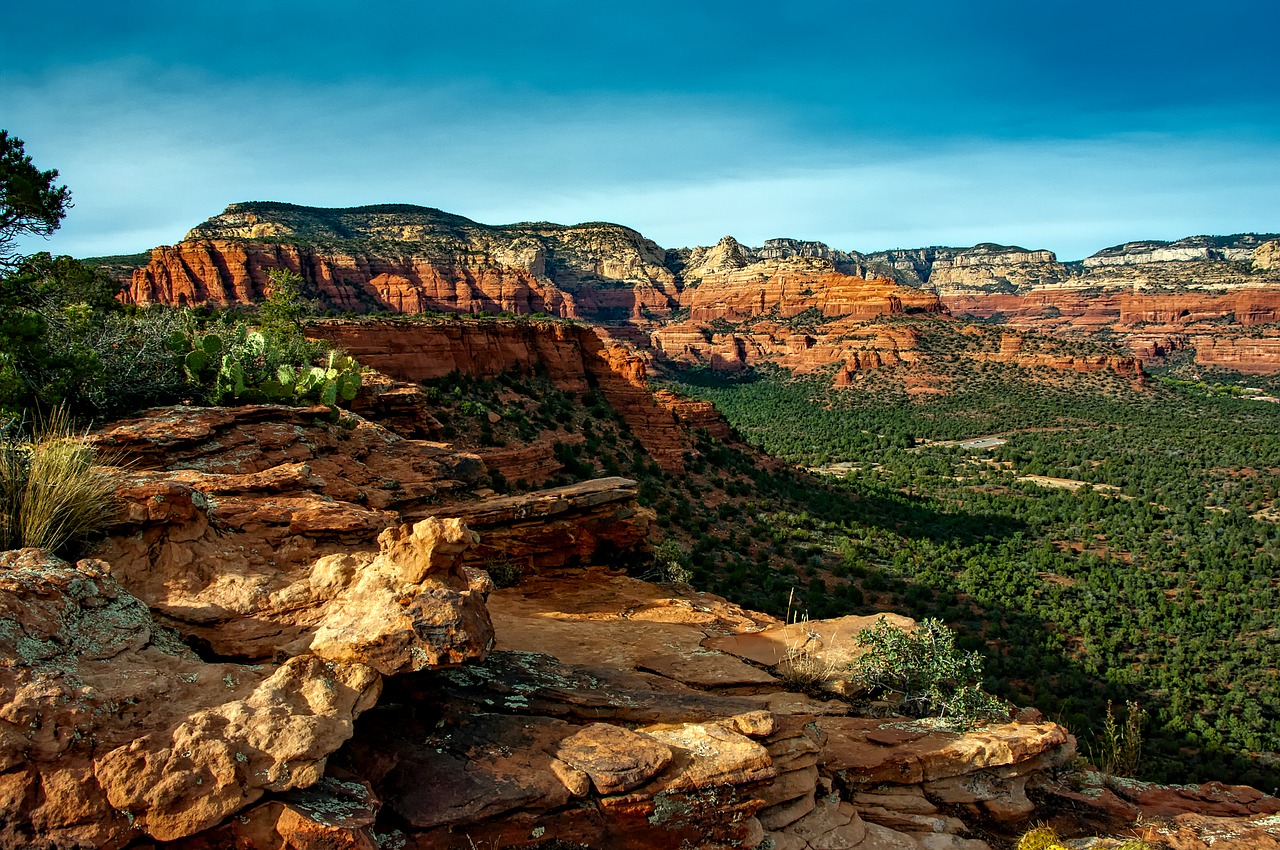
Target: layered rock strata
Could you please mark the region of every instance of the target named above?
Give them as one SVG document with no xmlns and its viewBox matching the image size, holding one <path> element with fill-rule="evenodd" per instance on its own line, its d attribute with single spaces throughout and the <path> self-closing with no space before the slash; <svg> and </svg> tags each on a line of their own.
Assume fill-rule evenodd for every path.
<svg viewBox="0 0 1280 850">
<path fill-rule="evenodd" d="M 325 322 L 309 325 L 308 334 L 341 347 L 362 363 L 401 381 L 416 382 L 443 377 L 453 372 L 489 379 L 504 374 L 545 375 L 561 390 L 578 395 L 595 388 L 624 419 L 647 452 L 664 470 L 682 471 L 684 454 L 690 448 L 689 428 L 725 428 L 713 412 L 704 406 L 667 403 L 660 407 L 649 387 L 645 360 L 632 349 L 612 341 L 591 327 L 546 321 L 448 320 Z M 503 470 L 510 481 L 529 476 Z M 533 466 L 534 458 L 513 458 L 514 462 Z"/>
<path fill-rule="evenodd" d="M 329 210 L 274 203 L 237 204 L 193 229 L 179 245 L 155 248 L 148 264 L 134 272 L 123 293 L 125 303 L 228 306 L 252 304 L 269 294 L 268 270 L 282 267 L 301 274 L 313 295 L 335 310 L 469 313 L 506 311 L 603 320 L 627 320 L 670 311 L 677 287 L 662 250 L 632 229 L 601 222 L 570 227 L 538 222 L 494 228 L 434 209 L 401 205 Z"/>
<path fill-rule="evenodd" d="M 429 208 L 395 205 L 329 210 L 274 203 L 236 204 L 192 230 L 181 244 L 154 249 L 150 262 L 133 272 L 121 296 L 127 303 L 230 306 L 256 303 L 268 295 L 268 270 L 283 267 L 301 274 L 312 296 L 327 309 L 353 312 L 537 314 L 574 318 L 610 327 L 608 347 L 620 343 L 665 356 L 729 368 L 779 353 L 753 350 L 761 330 L 725 333 L 724 323 L 787 321 L 809 313 L 855 325 L 881 316 L 938 312 L 1008 324 L 1017 329 L 1086 340 L 1101 331 L 1139 357 L 1153 334 L 1192 333 L 1186 347 L 1223 349 L 1198 357 L 1201 364 L 1261 373 L 1280 369 L 1275 351 L 1242 341 L 1241 329 L 1280 322 L 1280 242 L 1274 234 L 1192 237 L 1174 242 L 1133 242 L 1105 249 L 1079 263 L 1061 263 L 1052 252 L 986 243 L 966 248 L 935 247 L 863 253 L 833 249 L 819 242 L 775 238 L 753 248 L 726 237 L 714 246 L 666 251 L 627 227 L 598 223 L 569 226 L 533 223 L 494 227 Z M 867 354 L 841 351 L 851 371 L 909 362 L 877 350 Z M 783 355 L 793 354 L 802 340 L 789 341 Z"/>
</svg>

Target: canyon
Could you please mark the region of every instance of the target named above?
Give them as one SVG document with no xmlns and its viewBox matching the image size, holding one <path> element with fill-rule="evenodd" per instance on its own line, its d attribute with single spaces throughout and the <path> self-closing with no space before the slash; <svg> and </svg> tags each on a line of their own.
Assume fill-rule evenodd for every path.
<svg viewBox="0 0 1280 850">
<path fill-rule="evenodd" d="M 284 267 L 299 273 L 320 309 L 343 314 L 540 314 L 589 323 L 648 363 L 683 363 L 730 371 L 770 362 L 799 372 L 830 371 L 844 384 L 861 371 L 926 362 L 913 319 L 967 319 L 997 342 L 1008 335 L 1036 338 L 1029 344 L 992 343 L 992 360 L 1048 369 L 1141 373 L 1140 362 L 1158 365 L 1174 355 L 1205 367 L 1259 375 L 1280 372 L 1280 242 L 1275 234 L 1193 237 L 1173 242 L 1135 242 L 1108 248 L 1078 262 L 1061 263 L 1050 251 L 986 244 L 965 248 L 925 248 L 862 253 L 832 249 L 822 243 L 776 238 L 755 249 L 727 236 L 714 246 L 665 250 L 632 229 L 603 222 L 569 226 L 540 223 L 488 226 L 430 208 L 392 205 L 330 210 L 275 203 L 235 204 L 193 229 L 179 245 L 160 247 L 122 283 L 126 304 L 249 306 L 268 296 L 267 270 Z M 1041 350 L 1037 358 L 1020 355 L 1027 347 Z"/>
</svg>

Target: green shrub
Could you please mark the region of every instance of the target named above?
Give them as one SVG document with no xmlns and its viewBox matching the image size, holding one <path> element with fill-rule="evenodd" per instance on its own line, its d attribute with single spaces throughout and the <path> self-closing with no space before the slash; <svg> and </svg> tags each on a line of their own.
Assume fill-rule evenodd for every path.
<svg viewBox="0 0 1280 850">
<path fill-rule="evenodd" d="M 658 544 L 654 550 L 653 562 L 657 580 L 664 583 L 687 584 L 691 581 L 692 577 L 689 552 L 675 540 L 668 539 Z"/>
<path fill-rule="evenodd" d="M 5 434 L 0 435 L 0 549 L 38 547 L 66 555 L 84 540 L 111 523 L 118 509 L 115 493 L 116 479 L 109 469 L 101 465 L 84 432 L 75 432 L 66 409 L 56 411 L 36 432 L 32 438 L 24 440 L 13 435 L 13 422 Z"/>
<path fill-rule="evenodd" d="M 954 634 L 937 619 L 924 619 L 912 630 L 897 629 L 881 617 L 873 627 L 860 631 L 856 640 L 866 650 L 852 665 L 852 676 L 874 693 L 900 695 L 904 712 L 914 716 L 936 716 L 970 722 L 986 719 L 1000 719 L 1008 716 L 1008 707 L 1001 700 L 982 691 L 978 683 L 982 673 L 981 657 L 976 652 L 964 652 L 956 648 Z"/>
<path fill-rule="evenodd" d="M 512 587 L 518 584 L 524 573 L 522 566 L 504 556 L 486 561 L 484 568 L 489 574 L 496 588 L 501 589 Z"/>
<path fill-rule="evenodd" d="M 290 328 L 251 332 L 247 326 L 198 328 L 194 318 L 188 314 L 186 327 L 170 333 L 166 346 L 178 359 L 188 382 L 210 404 L 268 402 L 305 404 L 318 403 L 334 407 L 354 399 L 361 385 L 361 367 L 353 359 L 320 343 L 307 340 Z"/>
</svg>

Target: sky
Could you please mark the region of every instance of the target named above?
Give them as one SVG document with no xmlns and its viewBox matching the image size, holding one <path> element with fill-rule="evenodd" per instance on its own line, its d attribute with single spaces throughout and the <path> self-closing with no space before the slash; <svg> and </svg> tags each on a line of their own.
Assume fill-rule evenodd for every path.
<svg viewBox="0 0 1280 850">
<path fill-rule="evenodd" d="M 846 251 L 995 242 L 1054 250 L 1067 261 L 1125 241 L 1280 229 L 1280 1 L 902 0 L 780 3 L 556 0 L 350 3 L 286 0 L 94 3 L 47 0 L 7 8 L 0 31 L 0 127 L 22 139 L 38 167 L 57 168 L 75 203 L 58 234 L 21 247 L 80 256 L 132 253 L 179 241 L 187 230 L 237 201 L 266 200 L 335 207 L 394 202 L 432 206 L 486 223 L 612 221 L 633 227 L 666 248 L 713 243 L 728 233 L 751 246 L 778 235 L 820 240 Z"/>
</svg>

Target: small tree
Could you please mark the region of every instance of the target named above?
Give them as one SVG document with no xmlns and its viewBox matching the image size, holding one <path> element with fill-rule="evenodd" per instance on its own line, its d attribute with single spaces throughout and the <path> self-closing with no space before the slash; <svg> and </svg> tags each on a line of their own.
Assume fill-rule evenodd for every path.
<svg viewBox="0 0 1280 850">
<path fill-rule="evenodd" d="M 692 578 L 689 553 L 677 541 L 669 539 L 660 543 L 654 548 L 653 561 L 659 581 L 668 583 L 683 584 L 688 584 Z"/>
<path fill-rule="evenodd" d="M 315 306 L 303 297 L 302 288 L 304 281 L 300 274 L 285 268 L 273 268 L 268 271 L 269 292 L 266 299 L 259 309 L 258 318 L 264 331 L 278 335 L 290 336 L 301 335 L 303 317 L 315 314 Z"/>
</svg>

